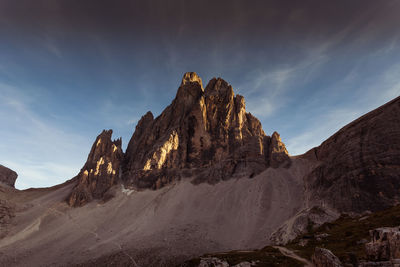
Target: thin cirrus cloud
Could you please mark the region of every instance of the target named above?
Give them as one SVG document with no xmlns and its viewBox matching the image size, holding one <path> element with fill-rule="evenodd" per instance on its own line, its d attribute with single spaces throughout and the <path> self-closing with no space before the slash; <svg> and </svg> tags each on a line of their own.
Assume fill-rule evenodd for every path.
<svg viewBox="0 0 400 267">
<path fill-rule="evenodd" d="M 379 2 L 367 0 L 321 2 L 312 0 L 299 2 L 267 1 L 166 1 L 155 0 L 143 2 L 121 1 L 110 4 L 91 0 L 83 2 L 60 0 L 16 1 L 6 0 L 0 3 L 0 124 L 7 126 L 0 129 L 0 163 L 16 170 L 19 174 L 16 187 L 22 188 L 54 185 L 73 177 L 83 165 L 95 137 L 104 129 L 114 129 L 114 137 L 122 136 L 124 149 L 129 141 L 137 121 L 150 109 L 156 117 L 172 101 L 184 71 L 197 71 L 205 86 L 212 77 L 221 77 L 231 84 L 236 92 L 245 97 L 247 109 L 261 120 L 266 134 L 279 131 L 291 155 L 300 154 L 319 144 L 347 123 L 399 95 L 400 86 L 399 1 Z"/>
<path fill-rule="evenodd" d="M 0 84 L 0 92 L 2 96 L 0 100 L 0 123 L 8 127 L 3 127 L 0 131 L 0 139 L 5 141 L 1 145 L 2 151 L 0 154 L 0 163 L 17 171 L 19 175 L 22 179 L 17 179 L 16 187 L 23 188 L 30 187 L 33 185 L 42 186 L 42 187 L 62 182 L 67 178 L 71 178 L 80 170 L 76 168 L 76 163 L 84 159 L 77 154 L 79 145 L 87 145 L 80 137 L 73 133 L 66 133 L 40 117 L 31 109 L 30 105 L 36 101 L 34 98 L 23 93 L 19 88 L 5 84 Z"/>
</svg>

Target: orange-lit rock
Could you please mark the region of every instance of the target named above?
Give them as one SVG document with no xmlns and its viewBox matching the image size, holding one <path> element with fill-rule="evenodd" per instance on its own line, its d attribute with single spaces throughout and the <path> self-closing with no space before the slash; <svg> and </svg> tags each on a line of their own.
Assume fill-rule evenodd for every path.
<svg viewBox="0 0 400 267">
<path fill-rule="evenodd" d="M 110 188 L 118 182 L 120 172 L 120 168 L 123 157 L 121 146 L 121 139 L 113 141 L 111 140 L 112 130 L 104 131 L 96 138 L 91 150 L 86 163 L 77 176 L 77 184 L 73 189 L 67 200 L 70 206 L 81 206 L 93 199 L 101 199 Z"/>
</svg>

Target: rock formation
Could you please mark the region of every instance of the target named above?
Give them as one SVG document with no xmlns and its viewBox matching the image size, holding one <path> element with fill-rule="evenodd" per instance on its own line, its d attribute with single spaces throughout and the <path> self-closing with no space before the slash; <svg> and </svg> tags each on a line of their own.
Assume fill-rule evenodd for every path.
<svg viewBox="0 0 400 267">
<path fill-rule="evenodd" d="M 2 183 L 9 186 L 14 187 L 15 183 L 16 180 L 18 176 L 16 172 L 2 165 L 0 165 L 0 183 Z"/>
<path fill-rule="evenodd" d="M 141 189 L 146 188 L 158 189 L 167 184 L 185 177 L 191 177 L 194 183 L 208 182 L 213 183 L 233 177 L 252 177 L 270 166 L 274 168 L 281 166 L 290 167 L 290 159 L 285 146 L 281 141 L 279 134 L 275 132 L 272 137 L 265 135 L 259 120 L 245 110 L 245 101 L 243 96 L 235 95 L 231 86 L 225 81 L 220 78 L 213 78 L 204 89 L 201 80 L 195 72 L 189 72 L 184 74 L 182 81 L 175 98 L 169 106 L 156 119 L 150 111 L 140 119 L 124 155 L 121 150 L 121 140 L 111 142 L 111 131 L 104 132 L 97 138 L 84 167 L 78 175 L 78 184 L 67 201 L 73 206 L 79 206 L 94 198 L 101 198 L 104 194 L 117 180 L 119 173 L 126 185 Z"/>
<path fill-rule="evenodd" d="M 369 260 L 376 261 L 388 261 L 394 259 L 400 259 L 400 227 L 388 228 L 390 227 L 385 227 L 381 228 L 378 228 L 370 231 L 372 241 L 366 244 L 366 253 Z"/>
<path fill-rule="evenodd" d="M 306 178 L 309 188 L 311 201 L 320 202 L 321 205 L 328 205 L 342 212 L 361 212 L 366 210 L 377 211 L 398 204 L 400 199 L 399 189 L 400 179 L 400 96 L 390 102 L 350 123 L 324 142 L 320 146 L 309 151 L 303 156 L 317 160 L 321 163 Z"/>
<path fill-rule="evenodd" d="M 231 265 L 226 261 L 224 260 L 222 260 L 216 257 L 202 257 L 201 256 L 199 265 L 196 267 L 248 267 L 257 266 L 257 263 L 253 261 L 253 262 L 244 261 L 237 264 Z"/>
<path fill-rule="evenodd" d="M 282 165 L 282 166 L 289 167 L 290 165 L 290 161 L 289 154 L 284 144 L 281 140 L 280 135 L 276 132 L 274 132 L 271 138 L 270 152 L 270 166 L 274 168 L 276 168 Z"/>
<path fill-rule="evenodd" d="M 120 169 L 123 156 L 121 145 L 121 139 L 112 141 L 111 138 L 112 134 L 112 130 L 105 131 L 105 129 L 96 139 L 89 154 L 87 161 L 77 177 L 77 184 L 73 189 L 67 200 L 70 206 L 80 206 L 88 202 L 92 199 L 101 199 L 110 188 L 117 183 L 120 176 Z"/>
<path fill-rule="evenodd" d="M 259 121 L 245 110 L 245 101 L 242 96 L 234 94 L 232 87 L 225 81 L 220 78 L 213 78 L 204 89 L 201 80 L 196 73 L 190 72 L 185 74 L 174 100 L 155 120 L 150 111 L 140 120 L 130 141 L 126 152 L 123 177 L 128 184 L 143 188 L 151 188 L 155 189 L 186 176 L 195 177 L 194 183 L 205 182 L 214 183 L 235 176 L 252 176 L 260 172 L 269 166 L 277 167 L 281 165 L 288 166 L 290 161 L 288 154 L 277 133 L 274 133 L 273 138 L 266 136 Z"/>
<path fill-rule="evenodd" d="M 316 247 L 314 253 L 312 257 L 312 261 L 316 267 L 341 267 L 343 266 L 339 259 L 329 250 L 328 249 L 320 248 Z"/>
<path fill-rule="evenodd" d="M 283 245 L 294 239 L 299 235 L 306 232 L 309 227 L 317 227 L 323 224 L 334 220 L 339 217 L 339 214 L 334 213 L 332 210 L 326 209 L 322 207 L 314 206 L 314 207 L 303 210 L 295 215 L 291 219 L 287 221 L 272 234 L 270 238 L 271 242 L 275 244 Z"/>
</svg>

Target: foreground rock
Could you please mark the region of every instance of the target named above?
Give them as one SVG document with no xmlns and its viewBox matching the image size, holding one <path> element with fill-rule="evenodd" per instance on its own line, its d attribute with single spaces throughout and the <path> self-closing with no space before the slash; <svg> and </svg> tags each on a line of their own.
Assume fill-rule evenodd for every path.
<svg viewBox="0 0 400 267">
<path fill-rule="evenodd" d="M 200 260 L 200 265 L 199 263 L 198 267 L 246 267 L 257 266 L 257 263 L 255 262 L 251 262 L 244 261 L 234 265 L 230 265 L 228 262 L 215 257 L 202 257 Z"/>
<path fill-rule="evenodd" d="M 0 183 L 13 187 L 15 186 L 15 182 L 18 176 L 16 172 L 2 165 L 0 165 Z"/>
<path fill-rule="evenodd" d="M 400 227 L 395 227 L 391 228 L 387 227 L 379 228 L 370 231 L 372 241 L 366 244 L 366 253 L 369 260 L 376 261 L 387 261 L 393 259 L 400 259 Z"/>
<path fill-rule="evenodd" d="M 73 189 L 67 200 L 70 206 L 81 206 L 93 199 L 103 199 L 106 193 L 113 185 L 117 184 L 120 174 L 121 160 L 122 162 L 123 155 L 121 147 L 121 139 L 113 141 L 111 140 L 112 130 L 104 131 L 97 137 L 93 145 L 87 160 L 77 177 L 77 184 Z"/>
<path fill-rule="evenodd" d="M 331 222 L 339 217 L 339 214 L 331 210 L 322 207 L 314 206 L 315 207 L 305 209 L 298 213 L 290 219 L 288 220 L 271 235 L 270 239 L 273 244 L 284 245 L 296 238 L 299 235 L 306 232 L 309 227 L 315 228 L 327 222 Z"/>
<path fill-rule="evenodd" d="M 398 184 L 400 184 L 400 97 L 397 98 L 350 123 L 324 142 L 320 146 L 309 151 L 303 156 L 320 161 L 320 165 L 311 172 L 306 178 L 309 185 L 310 200 L 322 206 L 328 205 L 342 212 L 362 212 L 368 210 L 375 211 L 390 207 L 399 203 L 400 199 Z"/>
<path fill-rule="evenodd" d="M 312 257 L 312 261 L 316 267 L 341 267 L 343 266 L 339 259 L 329 250 L 328 249 L 320 248 L 316 247 L 314 253 Z"/>
</svg>

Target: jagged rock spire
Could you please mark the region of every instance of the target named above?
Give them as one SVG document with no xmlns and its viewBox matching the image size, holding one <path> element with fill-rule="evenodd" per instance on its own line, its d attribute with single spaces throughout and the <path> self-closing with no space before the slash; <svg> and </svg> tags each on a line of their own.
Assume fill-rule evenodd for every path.
<svg viewBox="0 0 400 267">
<path fill-rule="evenodd" d="M 186 72 L 183 77 L 182 79 L 181 86 L 182 86 L 193 83 L 197 83 L 203 88 L 202 82 L 201 78 L 196 74 L 198 73 L 192 72 Z"/>
<path fill-rule="evenodd" d="M 81 206 L 93 199 L 101 199 L 111 186 L 117 183 L 120 173 L 120 167 L 123 157 L 121 146 L 121 139 L 111 141 L 112 130 L 104 130 L 96 139 L 93 145 L 86 162 L 77 177 L 78 178 L 78 182 L 69 196 L 67 200 L 70 206 Z"/>
<path fill-rule="evenodd" d="M 289 156 L 289 154 L 286 148 L 284 143 L 281 140 L 281 139 L 280 135 L 276 132 L 275 131 L 272 135 L 271 139 L 270 152 L 270 166 L 274 168 L 276 168 L 282 165 L 286 165 L 290 163 Z"/>
</svg>

